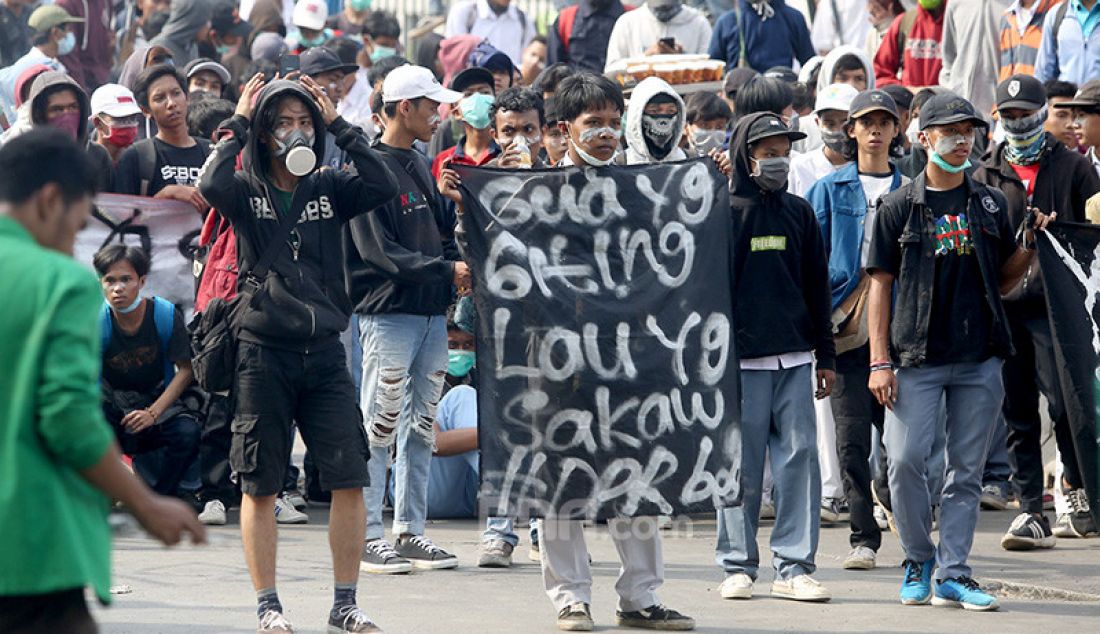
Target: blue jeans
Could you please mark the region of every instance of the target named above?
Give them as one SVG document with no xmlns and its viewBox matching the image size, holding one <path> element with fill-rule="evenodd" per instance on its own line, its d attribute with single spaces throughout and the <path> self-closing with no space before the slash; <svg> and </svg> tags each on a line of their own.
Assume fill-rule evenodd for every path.
<svg viewBox="0 0 1100 634">
<path fill-rule="evenodd" d="M 494 517 L 488 517 L 486 520 L 486 528 L 482 535 L 482 542 L 484 543 L 497 539 L 503 540 L 515 547 L 518 545 L 519 540 L 518 536 L 514 531 L 514 522 L 512 518 Z M 529 537 L 532 544 L 538 544 L 538 520 L 532 517 L 529 521 Z"/>
<path fill-rule="evenodd" d="M 1001 488 L 1007 494 L 1011 494 L 1010 479 L 1013 473 L 1008 451 L 1008 428 L 1002 414 L 993 426 L 990 445 L 984 467 L 982 481 L 983 485 L 995 485 Z"/>
<path fill-rule="evenodd" d="M 134 468 L 154 491 L 162 495 L 174 495 L 184 482 L 190 469 L 196 464 L 201 430 L 199 423 L 190 414 L 180 414 L 135 434 L 128 433 L 119 424 L 113 427 L 122 452 L 133 457 Z"/>
<path fill-rule="evenodd" d="M 995 357 L 980 363 L 965 363 L 898 369 L 898 397 L 893 409 L 886 412 L 884 437 L 889 463 L 889 479 L 894 516 L 906 558 L 920 562 L 937 559 L 936 580 L 972 575 L 967 560 L 971 548 L 979 510 L 983 471 L 992 433 L 1003 403 L 1002 360 Z M 946 475 L 940 501 L 940 544 L 934 544 L 931 537 L 931 498 L 929 493 L 927 467 L 937 431 L 935 418 L 927 416 L 929 411 L 934 411 L 942 398 L 946 400 Z"/>
<path fill-rule="evenodd" d="M 801 574 L 812 574 L 816 568 L 814 560 L 818 542 L 821 483 L 817 456 L 815 418 L 812 397 L 812 365 L 805 365 L 773 371 L 741 370 L 742 420 L 739 432 L 742 447 L 741 468 L 742 506 L 724 508 L 718 512 L 716 561 L 728 574 L 745 573 L 754 579 L 758 577 L 759 555 L 756 539 L 759 521 L 765 453 L 769 456 L 774 481 L 772 495 L 776 511 L 776 522 L 770 544 L 778 579 L 788 579 Z"/>
<path fill-rule="evenodd" d="M 423 316 L 403 314 L 381 314 L 359 316 L 360 336 L 363 353 L 363 373 L 360 391 L 360 404 L 370 443 L 371 458 L 369 462 L 370 484 L 363 493 L 367 511 L 366 540 L 383 538 L 382 505 L 386 487 L 386 473 L 392 448 L 397 452 L 394 464 L 394 520 L 392 530 L 395 536 L 405 534 L 422 535 L 425 527 L 430 463 L 434 446 L 434 424 L 447 364 L 447 341 L 445 316 Z"/>
</svg>

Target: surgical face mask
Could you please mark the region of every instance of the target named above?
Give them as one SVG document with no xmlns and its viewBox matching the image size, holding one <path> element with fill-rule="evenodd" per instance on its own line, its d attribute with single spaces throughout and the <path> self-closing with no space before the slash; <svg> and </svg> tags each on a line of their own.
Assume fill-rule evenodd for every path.
<svg viewBox="0 0 1100 634">
<path fill-rule="evenodd" d="M 823 142 L 828 148 L 837 153 L 843 153 L 848 143 L 849 138 L 847 134 L 844 130 L 827 130 L 822 128 L 820 132 Z"/>
<path fill-rule="evenodd" d="M 135 310 L 142 304 L 142 298 L 139 294 L 132 303 L 132 304 L 124 308 L 113 308 L 108 302 L 108 307 L 120 314 L 127 314 L 131 313 Z"/>
<path fill-rule="evenodd" d="M 678 119 L 678 114 L 660 115 L 654 115 L 642 114 L 642 131 L 647 140 L 659 147 L 665 147 L 669 145 L 676 130 Z"/>
<path fill-rule="evenodd" d="M 377 61 L 384 58 L 395 56 L 397 52 L 396 48 L 381 46 L 375 46 L 370 55 L 371 61 Z"/>
<path fill-rule="evenodd" d="M 621 131 L 610 127 L 603 127 L 601 128 L 588 128 L 582 131 L 579 136 L 579 142 L 573 141 L 572 144 L 578 155 L 587 165 L 599 167 L 606 166 L 612 163 L 615 157 L 614 153 L 610 158 L 605 160 L 597 158 L 588 153 L 581 147 L 581 143 L 586 143 L 602 136 L 611 136 L 617 142 L 621 136 Z"/>
<path fill-rule="evenodd" d="M 702 154 L 707 154 L 714 149 L 720 149 L 725 142 L 726 132 L 723 130 L 716 130 L 696 129 L 692 135 L 692 141 L 695 148 Z"/>
<path fill-rule="evenodd" d="M 972 143 L 974 139 L 972 135 L 968 136 L 958 134 L 956 135 L 943 137 L 938 141 L 929 153 L 929 160 L 938 167 L 949 174 L 957 174 L 970 168 L 971 164 L 968 158 L 961 166 L 955 166 L 946 161 L 943 156 L 952 152 L 960 145 L 966 144 L 968 142 Z"/>
<path fill-rule="evenodd" d="M 448 350 L 448 357 L 447 374 L 454 377 L 461 378 L 467 376 L 475 364 L 476 358 L 476 352 L 467 350 Z"/>
<path fill-rule="evenodd" d="M 49 120 L 49 124 L 67 132 L 74 140 L 79 138 L 80 127 L 84 122 L 79 112 L 66 112 L 55 117 Z"/>
<path fill-rule="evenodd" d="M 136 139 L 138 128 L 137 126 L 127 126 L 117 127 L 111 126 L 109 134 L 104 137 L 106 141 L 117 147 L 122 148 L 128 147 L 133 144 Z"/>
<path fill-rule="evenodd" d="M 494 101 L 494 96 L 479 93 L 475 93 L 463 99 L 459 105 L 463 121 L 476 129 L 482 130 L 488 127 L 490 123 L 490 111 Z"/>
<path fill-rule="evenodd" d="M 942 6 L 944 0 L 919 0 L 919 5 L 926 10 L 933 10 L 937 9 Z"/>
<path fill-rule="evenodd" d="M 677 3 L 658 7 L 650 7 L 650 10 L 657 19 L 663 23 L 667 23 L 682 11 L 682 3 L 678 2 Z"/>
<path fill-rule="evenodd" d="M 275 155 L 283 158 L 289 173 L 301 177 L 312 172 L 316 165 L 316 156 L 313 150 L 314 135 L 305 133 L 302 129 L 296 128 L 282 135 L 273 135 L 276 148 Z"/>
<path fill-rule="evenodd" d="M 317 36 L 313 38 L 307 38 L 303 35 L 299 34 L 299 43 L 305 48 L 312 48 L 321 46 L 329 39 L 332 37 L 332 31 L 326 28 Z"/>
<path fill-rule="evenodd" d="M 231 47 L 227 45 L 219 45 L 215 47 L 217 53 L 219 57 L 222 57 L 229 53 Z"/>
<path fill-rule="evenodd" d="M 757 184 L 766 191 L 773 192 L 781 190 L 787 184 L 790 166 L 790 157 L 775 157 L 774 158 L 752 159 L 755 166 L 754 170 L 750 175 Z"/>
<path fill-rule="evenodd" d="M 912 145 L 920 145 L 919 137 L 920 127 L 919 118 L 915 117 L 911 119 L 911 120 L 906 130 L 906 137 Z"/>
<path fill-rule="evenodd" d="M 357 12 L 367 11 L 372 5 L 372 0 L 350 0 L 350 5 L 353 10 Z"/>
<path fill-rule="evenodd" d="M 58 43 L 58 52 L 59 56 L 66 56 L 74 50 L 76 43 L 75 33 L 68 31 L 62 39 Z"/>
</svg>

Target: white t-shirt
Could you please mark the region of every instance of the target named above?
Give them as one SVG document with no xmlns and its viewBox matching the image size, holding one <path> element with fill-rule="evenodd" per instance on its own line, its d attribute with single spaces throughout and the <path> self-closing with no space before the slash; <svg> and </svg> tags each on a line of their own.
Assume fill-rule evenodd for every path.
<svg viewBox="0 0 1100 634">
<path fill-rule="evenodd" d="M 820 179 L 838 170 L 848 164 L 833 165 L 825 155 L 823 148 L 792 156 L 791 161 L 790 172 L 788 178 L 788 192 L 801 197 L 805 197 L 811 187 Z"/>
<path fill-rule="evenodd" d="M 861 248 L 861 267 L 866 267 L 870 243 L 879 200 L 889 192 L 894 178 L 893 174 L 882 176 L 859 173 L 860 179 L 868 205 L 864 221 L 864 233 Z"/>
</svg>

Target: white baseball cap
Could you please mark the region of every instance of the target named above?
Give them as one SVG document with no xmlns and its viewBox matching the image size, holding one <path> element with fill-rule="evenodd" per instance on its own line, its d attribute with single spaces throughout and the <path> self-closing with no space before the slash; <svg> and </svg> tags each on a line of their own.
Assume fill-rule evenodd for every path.
<svg viewBox="0 0 1100 634">
<path fill-rule="evenodd" d="M 859 93 L 857 89 L 849 84 L 843 83 L 835 83 L 827 86 L 817 94 L 816 99 L 814 112 L 815 114 L 825 110 L 836 110 L 848 113 L 852 102 Z"/>
<path fill-rule="evenodd" d="M 298 27 L 319 31 L 325 29 L 325 24 L 328 18 L 328 8 L 324 0 L 300 0 L 294 7 L 292 18 L 293 24 Z"/>
<path fill-rule="evenodd" d="M 101 86 L 93 92 L 90 102 L 92 117 L 102 114 L 118 118 L 141 114 L 141 110 L 137 103 L 132 91 L 119 84 L 108 83 Z"/>
<path fill-rule="evenodd" d="M 442 103 L 453 104 L 464 98 L 462 93 L 446 89 L 440 84 L 431 70 L 421 66 L 406 64 L 395 69 L 386 76 L 382 87 L 383 103 L 389 103 L 424 97 Z"/>
</svg>

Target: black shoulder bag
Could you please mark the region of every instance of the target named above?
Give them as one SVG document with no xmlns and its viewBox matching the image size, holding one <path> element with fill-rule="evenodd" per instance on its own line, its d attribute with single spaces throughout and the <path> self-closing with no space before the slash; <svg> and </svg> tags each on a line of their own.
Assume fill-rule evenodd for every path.
<svg viewBox="0 0 1100 634">
<path fill-rule="evenodd" d="M 196 316 L 190 325 L 192 349 L 192 367 L 197 382 L 207 392 L 223 392 L 231 389 L 235 373 L 239 334 L 242 320 L 246 312 L 253 308 L 253 301 L 275 260 L 283 249 L 298 219 L 288 209 L 281 219 L 276 235 L 266 246 L 257 264 L 250 270 L 240 272 L 240 279 L 244 282 L 236 296 L 228 301 L 218 298 L 211 299 L 203 312 Z"/>
</svg>

